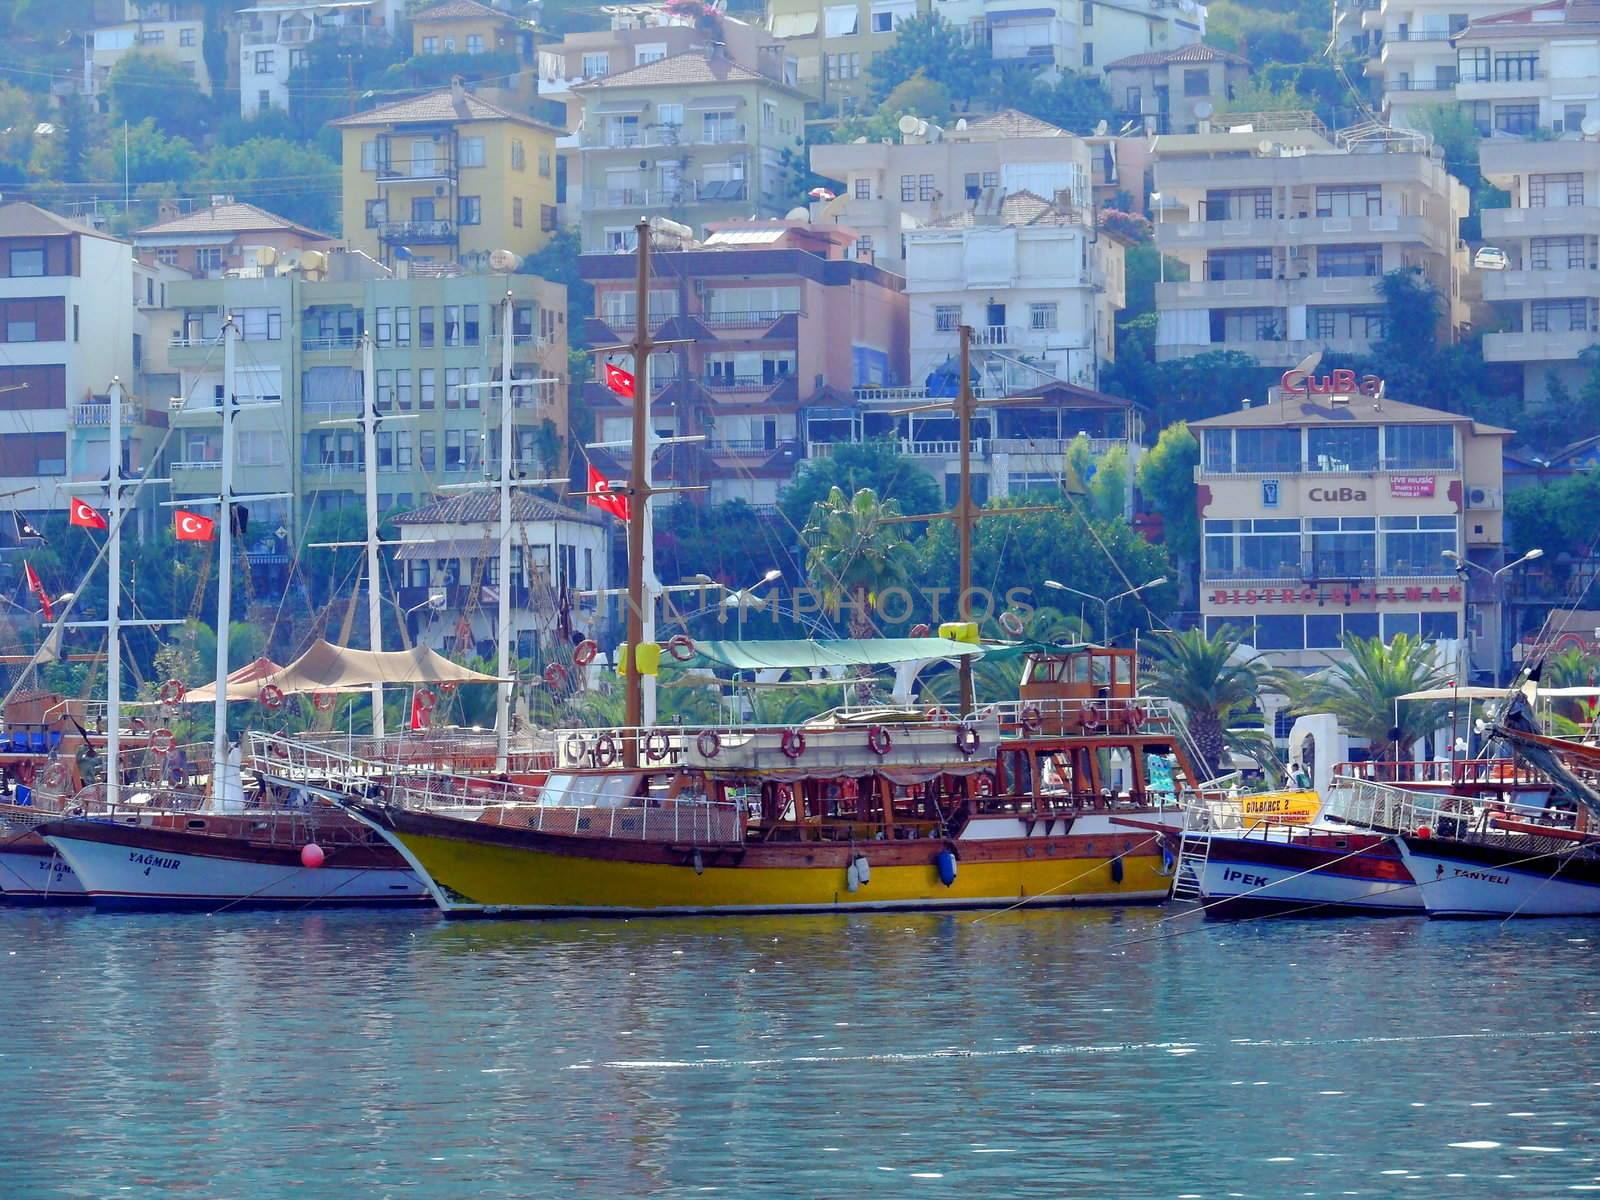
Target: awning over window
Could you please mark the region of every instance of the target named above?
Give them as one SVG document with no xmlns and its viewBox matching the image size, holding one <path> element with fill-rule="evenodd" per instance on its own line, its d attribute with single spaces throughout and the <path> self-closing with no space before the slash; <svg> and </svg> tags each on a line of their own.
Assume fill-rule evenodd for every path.
<svg viewBox="0 0 1600 1200">
<path fill-rule="evenodd" d="M 589 111 L 600 115 L 611 114 L 630 114 L 641 113 L 648 107 L 649 101 L 644 98 L 603 101 L 593 106 Z"/>
<path fill-rule="evenodd" d="M 404 540 L 397 546 L 395 558 L 399 561 L 413 561 L 460 558 L 482 558 L 492 553 L 490 540 L 486 539 L 450 539 L 420 540 Z"/>
<path fill-rule="evenodd" d="M 787 14 L 776 14 L 772 17 L 770 31 L 774 37 L 780 38 L 803 37 L 814 35 L 818 24 L 818 12 L 811 12 Z"/>
</svg>

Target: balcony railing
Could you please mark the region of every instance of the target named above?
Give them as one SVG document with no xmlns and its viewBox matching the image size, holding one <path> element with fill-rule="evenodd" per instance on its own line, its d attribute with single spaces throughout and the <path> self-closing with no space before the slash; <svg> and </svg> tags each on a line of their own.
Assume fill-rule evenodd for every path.
<svg viewBox="0 0 1600 1200">
<path fill-rule="evenodd" d="M 389 242 L 442 243 L 456 241 L 456 227 L 454 222 L 447 220 L 414 221 L 384 222 L 379 225 L 379 239 Z"/>
<path fill-rule="evenodd" d="M 1386 91 L 1417 92 L 1447 92 L 1453 90 L 1457 81 L 1453 78 L 1423 80 L 1409 79 L 1386 82 L 1384 86 Z"/>
<path fill-rule="evenodd" d="M 351 334 L 331 337 L 302 337 L 302 350 L 308 352 L 319 352 L 353 350 L 360 346 L 360 338 Z"/>
<path fill-rule="evenodd" d="M 109 403 L 76 404 L 71 410 L 72 425 L 83 427 L 109 426 L 110 407 Z"/>
<path fill-rule="evenodd" d="M 1457 82 L 1464 84 L 1511 84 L 1536 81 L 1546 78 L 1546 74 L 1538 69 L 1523 69 L 1519 73 L 1503 75 L 1492 70 L 1485 72 L 1473 72 L 1461 76 Z"/>
<path fill-rule="evenodd" d="M 621 128 L 604 127 L 583 131 L 581 145 L 588 148 L 619 149 L 650 147 L 672 147 L 688 145 L 716 145 L 741 143 L 747 140 L 747 126 L 741 124 L 694 128 L 681 126 L 649 126 Z"/>
<path fill-rule="evenodd" d="M 1015 327 L 999 325 L 995 326 L 980 326 L 973 330 L 972 345 L 993 347 L 1013 345 L 1018 341 L 1021 330 Z"/>
<path fill-rule="evenodd" d="M 698 318 L 702 323 L 711 328 L 763 328 L 774 323 L 786 315 L 798 315 L 799 309 L 785 309 L 781 310 L 766 310 L 711 312 L 700 314 Z"/>
<path fill-rule="evenodd" d="M 959 456 L 961 443 L 957 440 L 919 441 L 898 438 L 895 443 L 901 454 L 914 457 L 954 458 Z M 852 442 L 812 442 L 808 450 L 809 457 L 824 458 L 831 456 L 834 446 L 856 444 Z M 974 456 L 983 457 L 987 455 L 990 444 L 987 439 L 974 439 L 969 443 L 971 452 Z"/>
<path fill-rule="evenodd" d="M 749 376 L 708 375 L 701 379 L 702 386 L 709 390 L 720 391 L 769 389 L 781 382 L 784 377 L 780 375 L 769 378 L 759 375 Z"/>
<path fill-rule="evenodd" d="M 1434 29 L 1430 28 L 1418 30 L 1410 29 L 1385 33 L 1384 37 L 1386 42 L 1432 42 L 1449 41 L 1455 34 L 1448 30 Z"/>
<path fill-rule="evenodd" d="M 200 472 L 216 470 L 220 470 L 221 465 L 220 460 L 190 460 L 173 462 L 172 467 L 173 472 Z"/>
</svg>

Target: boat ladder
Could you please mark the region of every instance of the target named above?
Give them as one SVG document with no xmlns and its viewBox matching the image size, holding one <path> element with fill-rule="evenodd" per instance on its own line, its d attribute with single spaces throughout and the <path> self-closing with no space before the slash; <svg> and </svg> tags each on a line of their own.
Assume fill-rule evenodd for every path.
<svg viewBox="0 0 1600 1200">
<path fill-rule="evenodd" d="M 1181 835 L 1178 854 L 1173 876 L 1172 899 L 1184 901 L 1196 901 L 1202 899 L 1201 882 L 1205 868 L 1208 864 L 1211 841 L 1209 834 L 1186 829 Z"/>
</svg>

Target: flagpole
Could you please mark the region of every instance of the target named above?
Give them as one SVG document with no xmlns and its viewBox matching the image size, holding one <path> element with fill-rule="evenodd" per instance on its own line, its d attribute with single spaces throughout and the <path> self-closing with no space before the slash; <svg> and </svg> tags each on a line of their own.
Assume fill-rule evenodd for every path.
<svg viewBox="0 0 1600 1200">
<path fill-rule="evenodd" d="M 376 653 L 382 649 L 379 574 L 379 518 L 377 498 L 377 462 L 376 437 L 378 418 L 376 406 L 373 338 L 370 332 L 362 335 L 363 409 L 363 434 L 365 463 L 364 478 L 367 515 L 366 530 L 366 566 L 368 582 L 368 606 L 369 648 Z M 371 686 L 372 732 L 375 739 L 383 739 L 385 732 L 382 682 L 373 682 Z"/>
<path fill-rule="evenodd" d="M 228 754 L 228 685 L 229 628 L 233 542 L 231 495 L 233 488 L 234 458 L 235 370 L 237 327 L 230 315 L 223 323 L 224 350 L 220 463 L 217 627 L 216 632 L 216 694 L 215 698 L 211 808 L 218 811 L 223 810 Z"/>
<path fill-rule="evenodd" d="M 649 267 L 651 226 L 643 217 L 637 222 L 635 332 L 631 347 L 635 374 L 629 490 L 630 517 L 626 528 L 629 571 L 625 655 L 625 765 L 636 770 L 639 765 L 639 729 L 644 722 L 644 690 L 639 655 L 646 636 L 645 596 L 647 563 L 646 513 L 651 489 L 649 464 L 650 384 L 648 364 L 652 346 L 649 319 Z"/>
<path fill-rule="evenodd" d="M 107 568 L 107 679 L 106 802 L 113 807 L 118 803 L 120 786 L 120 723 L 121 685 L 120 594 L 122 515 L 122 414 L 124 390 L 120 379 L 113 378 L 108 390 L 109 408 L 108 545 Z"/>
<path fill-rule="evenodd" d="M 508 768 L 510 711 L 512 690 L 510 649 L 511 631 L 511 608 L 509 592 L 511 588 L 513 411 L 512 375 L 514 342 L 512 294 L 508 291 L 502 302 L 502 341 L 500 455 L 499 490 L 499 555 L 497 623 L 497 672 L 501 681 L 496 686 L 497 708 L 496 717 L 497 743 L 495 771 L 504 774 Z M 559 538 L 552 549 L 559 563 Z M 523 563 L 524 572 L 528 572 L 529 564 Z"/>
</svg>

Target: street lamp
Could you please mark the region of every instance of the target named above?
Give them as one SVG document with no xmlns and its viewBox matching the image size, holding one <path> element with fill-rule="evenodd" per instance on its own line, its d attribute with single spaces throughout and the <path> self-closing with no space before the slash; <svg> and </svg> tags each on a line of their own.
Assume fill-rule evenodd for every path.
<svg viewBox="0 0 1600 1200">
<path fill-rule="evenodd" d="M 1543 556 L 1543 549 L 1535 547 L 1514 561 L 1494 570 L 1472 561 L 1453 550 L 1442 550 L 1442 558 L 1454 563 L 1459 576 L 1465 580 L 1469 568 L 1488 576 L 1495 590 L 1494 599 L 1502 625 L 1504 605 L 1499 586 L 1500 579 L 1513 569 Z M 1497 640 L 1493 677 L 1497 688 L 1500 683 L 1502 652 L 1504 645 L 1503 633 Z"/>
<path fill-rule="evenodd" d="M 703 572 L 691 577 L 692 582 L 717 587 L 728 593 L 723 602 L 724 607 L 737 608 L 736 638 L 742 642 L 743 638 L 743 623 L 746 600 L 755 589 L 781 578 L 782 574 L 780 569 L 772 568 L 766 571 L 758 581 L 736 592 Z"/>
<path fill-rule="evenodd" d="M 427 608 L 434 612 L 442 611 L 446 607 L 447 595 L 442 591 L 429 592 L 426 599 L 419 603 L 404 610 L 403 616 L 408 617 L 413 613 L 423 608 Z"/>
<path fill-rule="evenodd" d="M 1110 646 L 1109 627 L 1109 608 L 1111 604 L 1120 599 L 1132 596 L 1151 588 L 1163 585 L 1168 582 L 1167 577 L 1161 576 L 1107 598 L 1103 598 L 1071 587 L 1055 580 L 1045 579 L 1045 588 L 1068 592 L 1097 603 L 1102 607 L 1103 644 Z"/>
</svg>

